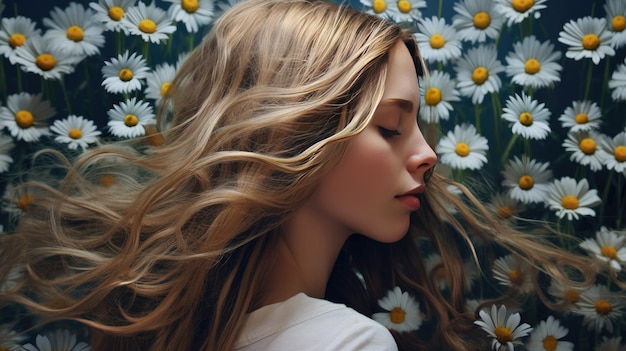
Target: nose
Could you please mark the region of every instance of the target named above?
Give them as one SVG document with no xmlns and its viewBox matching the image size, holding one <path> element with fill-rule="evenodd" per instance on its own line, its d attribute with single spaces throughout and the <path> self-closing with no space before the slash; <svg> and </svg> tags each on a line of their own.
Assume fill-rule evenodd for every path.
<svg viewBox="0 0 626 351">
<path fill-rule="evenodd" d="M 437 164 L 437 155 L 431 146 L 427 143 L 422 134 L 418 131 L 413 143 L 411 143 L 411 148 L 406 166 L 409 173 L 414 177 L 425 177 L 423 176 Z"/>
</svg>

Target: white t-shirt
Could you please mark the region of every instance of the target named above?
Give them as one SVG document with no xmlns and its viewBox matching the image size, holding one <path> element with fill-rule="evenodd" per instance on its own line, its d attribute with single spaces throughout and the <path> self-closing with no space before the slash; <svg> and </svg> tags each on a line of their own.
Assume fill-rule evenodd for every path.
<svg viewBox="0 0 626 351">
<path fill-rule="evenodd" d="M 391 334 L 385 327 L 371 319 L 342 304 L 336 304 L 325 300 L 309 297 L 302 292 L 285 301 L 265 306 L 249 314 L 236 343 L 234 349 L 238 351 L 266 350 L 279 351 L 295 350 L 300 351 L 310 350 L 337 351 L 361 350 L 396 351 L 397 346 Z"/>
</svg>

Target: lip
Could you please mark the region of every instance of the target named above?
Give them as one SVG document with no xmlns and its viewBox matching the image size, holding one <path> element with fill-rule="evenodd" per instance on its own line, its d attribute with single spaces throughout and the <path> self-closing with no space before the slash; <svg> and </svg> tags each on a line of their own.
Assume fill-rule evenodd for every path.
<svg viewBox="0 0 626 351">
<path fill-rule="evenodd" d="M 425 186 L 421 185 L 403 194 L 396 196 L 395 198 L 406 207 L 411 211 L 415 211 L 419 209 L 421 205 L 421 202 L 419 196 L 421 194 L 425 191 Z"/>
</svg>

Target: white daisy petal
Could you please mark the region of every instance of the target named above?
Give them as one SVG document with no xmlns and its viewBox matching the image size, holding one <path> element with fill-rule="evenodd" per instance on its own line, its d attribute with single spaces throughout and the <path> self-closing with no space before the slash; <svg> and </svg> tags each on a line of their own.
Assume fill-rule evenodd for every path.
<svg viewBox="0 0 626 351">
<path fill-rule="evenodd" d="M 389 312 L 374 313 L 372 318 L 389 329 L 392 329 L 401 332 L 418 330 L 422 323 L 424 317 L 419 308 L 419 303 L 412 298 L 407 292 L 403 292 L 397 285 L 393 290 L 388 291 L 387 295 L 378 301 L 379 306 Z"/>
<path fill-rule="evenodd" d="M 566 56 L 575 60 L 579 60 L 583 58 L 591 58 L 594 64 L 598 64 L 605 56 L 611 56 L 615 55 L 615 50 L 611 47 L 612 39 L 611 33 L 606 29 L 606 19 L 602 18 L 593 18 L 588 16 L 575 21 L 572 20 L 564 25 L 563 30 L 559 34 L 559 42 L 569 46 Z"/>
<path fill-rule="evenodd" d="M 470 124 L 456 125 L 454 131 L 449 131 L 447 135 L 440 140 L 436 148 L 437 153 L 440 154 L 440 162 L 447 165 L 454 169 L 480 169 L 487 160 L 485 153 L 489 149 L 487 139 L 477 134 L 476 128 Z"/>
</svg>

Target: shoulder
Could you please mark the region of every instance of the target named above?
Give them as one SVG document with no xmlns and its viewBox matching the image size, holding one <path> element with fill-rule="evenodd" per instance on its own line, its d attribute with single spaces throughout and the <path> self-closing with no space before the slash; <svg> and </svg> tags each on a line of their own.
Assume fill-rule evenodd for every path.
<svg viewBox="0 0 626 351">
<path fill-rule="evenodd" d="M 238 339 L 235 350 L 339 350 L 343 351 L 358 350 L 398 350 L 395 342 L 389 331 L 382 325 L 348 307 L 323 300 L 311 298 L 303 294 L 299 294 L 282 303 L 266 306 L 250 314 Z"/>
</svg>

